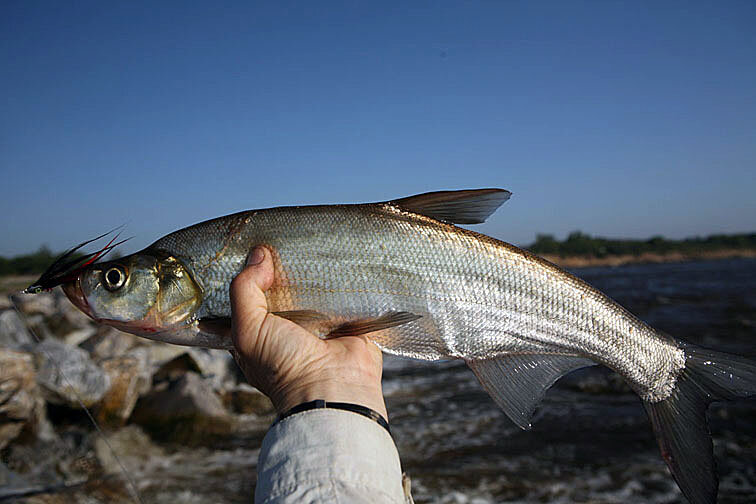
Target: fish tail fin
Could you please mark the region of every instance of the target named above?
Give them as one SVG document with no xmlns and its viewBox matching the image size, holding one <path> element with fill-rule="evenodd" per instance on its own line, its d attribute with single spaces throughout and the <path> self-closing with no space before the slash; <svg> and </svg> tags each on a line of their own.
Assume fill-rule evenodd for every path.
<svg viewBox="0 0 756 504">
<path fill-rule="evenodd" d="M 711 439 L 706 418 L 706 409 L 711 402 L 756 396 L 756 362 L 745 358 L 685 344 L 686 364 L 678 379 L 674 392 L 664 401 L 643 403 L 649 415 L 661 453 L 678 485 L 691 504 L 715 504 L 717 496 L 718 483 Z"/>
</svg>

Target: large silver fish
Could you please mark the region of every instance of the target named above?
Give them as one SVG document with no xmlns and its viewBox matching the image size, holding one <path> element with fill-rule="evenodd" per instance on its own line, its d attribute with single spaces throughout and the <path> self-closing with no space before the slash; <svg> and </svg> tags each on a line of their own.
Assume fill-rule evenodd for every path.
<svg viewBox="0 0 756 504">
<path fill-rule="evenodd" d="M 751 396 L 756 392 L 756 365 L 749 360 L 688 345 L 660 333 L 584 282 L 543 259 L 511 245 L 453 225 L 481 223 L 511 195 L 501 188 L 428 193 L 387 202 L 368 204 L 288 207 L 243 212 L 211 220 L 171 233 L 138 253 L 108 262 L 57 261 L 28 292 L 61 284 L 71 301 L 96 321 L 145 337 L 184 345 L 231 348 L 226 329 L 230 317 L 229 284 L 244 266 L 248 254 L 255 245 L 268 246 L 275 259 L 275 282 L 266 294 L 270 310 L 299 323 L 322 337 L 366 334 L 386 353 L 426 360 L 464 359 L 494 400 L 518 426 L 528 429 L 533 411 L 549 387 L 568 371 L 598 363 L 617 371 L 639 395 L 650 416 L 663 457 L 690 503 L 715 503 L 718 484 L 704 410 L 711 401 Z"/>
</svg>

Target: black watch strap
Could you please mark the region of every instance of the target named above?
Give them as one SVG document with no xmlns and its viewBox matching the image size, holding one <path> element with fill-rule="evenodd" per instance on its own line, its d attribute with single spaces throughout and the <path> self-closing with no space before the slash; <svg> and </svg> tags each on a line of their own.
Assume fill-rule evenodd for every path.
<svg viewBox="0 0 756 504">
<path fill-rule="evenodd" d="M 283 419 L 298 413 L 315 409 L 323 409 L 327 408 L 344 410 L 359 414 L 373 420 L 386 429 L 390 435 L 390 430 L 388 422 L 381 414 L 370 408 L 364 406 L 351 403 L 339 402 L 332 402 L 318 399 L 300 404 L 279 415 L 273 425 Z"/>
</svg>

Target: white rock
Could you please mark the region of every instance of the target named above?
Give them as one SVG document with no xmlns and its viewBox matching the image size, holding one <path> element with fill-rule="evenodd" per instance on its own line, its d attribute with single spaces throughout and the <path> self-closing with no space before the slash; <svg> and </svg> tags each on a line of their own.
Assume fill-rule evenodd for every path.
<svg viewBox="0 0 756 504">
<path fill-rule="evenodd" d="M 100 400 L 108 390 L 110 383 L 108 375 L 96 364 L 92 361 L 84 350 L 64 344 L 53 339 L 48 339 L 36 346 L 34 350 L 40 363 L 36 381 L 41 385 L 44 394 L 50 402 L 64 404 L 74 408 L 81 408 L 80 401 L 88 408 Z"/>
<path fill-rule="evenodd" d="M 17 349 L 23 345 L 32 344 L 35 342 L 24 321 L 21 319 L 16 311 L 11 309 L 0 312 L 0 346 L 4 347 Z"/>
<path fill-rule="evenodd" d="M 64 342 L 68 345 L 73 346 L 77 346 L 91 337 L 97 332 L 96 327 L 84 327 L 86 328 L 77 329 L 68 333 L 62 338 Z"/>
</svg>

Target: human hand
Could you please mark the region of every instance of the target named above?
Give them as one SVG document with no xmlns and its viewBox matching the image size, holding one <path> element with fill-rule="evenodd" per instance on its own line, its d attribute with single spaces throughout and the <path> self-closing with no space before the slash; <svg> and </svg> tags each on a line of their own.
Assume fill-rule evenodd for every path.
<svg viewBox="0 0 756 504">
<path fill-rule="evenodd" d="M 230 292 L 232 315 L 232 337 L 238 362 L 249 383 L 268 396 L 280 414 L 299 404 L 317 399 L 353 403 L 368 407 L 388 418 L 381 387 L 382 355 L 378 347 L 363 336 L 349 336 L 323 340 L 293 322 L 269 313 L 264 291 L 270 287 L 274 279 L 274 270 L 271 252 L 263 246 L 258 246 L 250 254 L 247 267 L 231 282 Z"/>
</svg>

